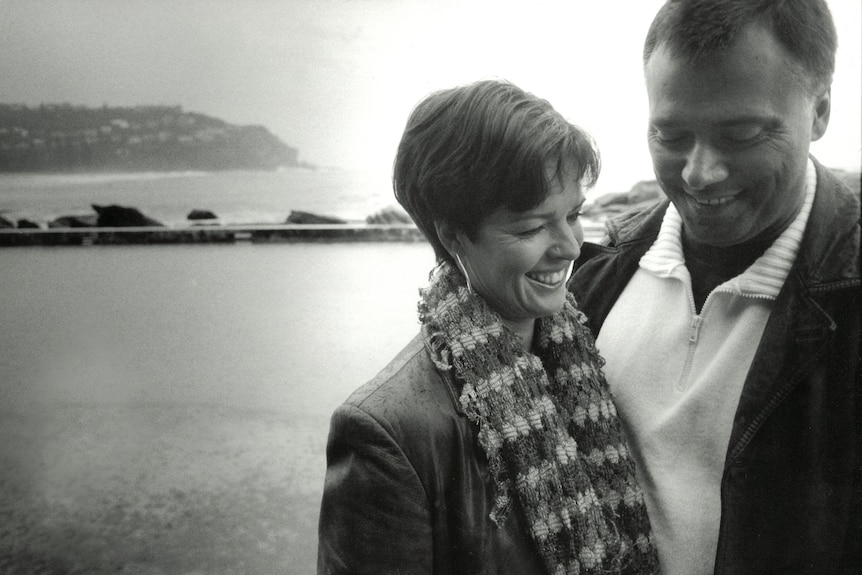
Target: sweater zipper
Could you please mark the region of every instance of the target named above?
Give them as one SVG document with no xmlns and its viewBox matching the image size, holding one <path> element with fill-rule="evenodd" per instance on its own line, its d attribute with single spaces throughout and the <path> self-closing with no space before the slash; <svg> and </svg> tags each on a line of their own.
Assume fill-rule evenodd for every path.
<svg viewBox="0 0 862 575">
<path fill-rule="evenodd" d="M 694 315 L 691 319 L 689 330 L 689 341 L 687 354 L 682 374 L 677 384 L 677 391 L 685 391 L 688 385 L 689 376 L 696 350 L 700 327 L 702 323 L 702 317 L 698 315 Z"/>
<path fill-rule="evenodd" d="M 683 280 L 687 288 L 691 313 L 692 315 L 689 328 L 689 341 L 687 354 L 682 373 L 676 387 L 677 391 L 685 391 L 689 384 L 689 377 L 699 337 L 699 332 L 702 325 L 705 312 L 713 294 L 720 292 L 730 293 L 742 297 L 746 297 L 754 299 L 775 299 L 769 296 L 761 294 L 747 294 L 738 293 L 728 289 L 723 289 L 719 286 L 709 293 L 704 303 L 700 314 L 697 313 L 690 281 Z"/>
<path fill-rule="evenodd" d="M 705 310 L 712 292 L 707 297 L 701 310 L 701 315 L 697 313 L 690 281 L 685 281 L 690 305 L 691 317 L 689 329 L 688 348 L 683 370 L 680 378 L 677 383 L 676 387 L 677 391 L 685 391 L 689 384 L 689 377 L 698 342 L 699 334 L 703 319 L 703 313 Z"/>
</svg>

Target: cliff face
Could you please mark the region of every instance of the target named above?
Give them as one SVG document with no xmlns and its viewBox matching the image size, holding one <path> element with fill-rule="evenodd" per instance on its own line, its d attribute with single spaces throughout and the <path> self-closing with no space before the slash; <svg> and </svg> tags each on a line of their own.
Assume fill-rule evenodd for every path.
<svg viewBox="0 0 862 575">
<path fill-rule="evenodd" d="M 184 112 L 181 107 L 151 106 L 90 108 L 66 105 L 44 105 L 32 108 L 20 105 L 0 104 L 0 172 L 221 170 L 240 169 L 269 169 L 298 165 L 298 151 L 282 142 L 262 126 L 237 126 L 198 113 Z"/>
</svg>

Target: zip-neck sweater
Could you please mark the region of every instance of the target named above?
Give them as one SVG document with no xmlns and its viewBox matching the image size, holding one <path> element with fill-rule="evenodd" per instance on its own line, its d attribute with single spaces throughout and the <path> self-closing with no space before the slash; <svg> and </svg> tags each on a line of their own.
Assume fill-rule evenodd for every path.
<svg viewBox="0 0 862 575">
<path fill-rule="evenodd" d="M 640 260 L 639 267 L 606 318 L 596 342 L 606 361 L 605 373 L 623 420 L 627 425 L 664 575 L 692 575 L 713 573 L 721 513 L 720 489 L 729 439 L 742 388 L 774 302 L 794 262 L 814 197 L 817 181 L 814 166 L 809 162 L 803 206 L 792 223 L 750 267 L 710 292 L 699 315 L 696 311 L 681 241 L 681 218 L 673 205 L 669 205 L 656 241 Z"/>
</svg>

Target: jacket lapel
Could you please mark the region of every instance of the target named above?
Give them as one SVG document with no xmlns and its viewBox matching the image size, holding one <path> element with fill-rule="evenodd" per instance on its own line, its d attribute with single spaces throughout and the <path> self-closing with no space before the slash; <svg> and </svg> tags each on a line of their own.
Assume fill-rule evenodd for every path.
<svg viewBox="0 0 862 575">
<path fill-rule="evenodd" d="M 612 246 L 607 246 L 594 244 L 587 242 L 583 244 L 580 257 L 575 264 L 575 271 L 568 286 L 569 290 L 574 296 L 580 309 L 588 311 L 588 323 L 593 335 L 597 337 L 605 318 L 637 269 L 641 257 L 651 246 L 657 234 L 670 201 L 665 199 L 647 210 L 632 217 L 608 222 L 608 233 Z M 595 285 L 600 285 L 603 289 L 595 289 Z"/>
<path fill-rule="evenodd" d="M 742 390 L 730 437 L 726 465 L 731 464 L 741 455 L 760 427 L 803 378 L 809 374 L 823 354 L 836 324 L 805 292 L 799 278 L 792 272 L 776 301 Z"/>
<path fill-rule="evenodd" d="M 837 327 L 835 321 L 817 303 L 815 293 L 840 289 L 845 282 L 855 282 L 858 286 L 859 262 L 847 257 L 853 250 L 854 241 L 853 231 L 857 223 L 858 204 L 853 209 L 852 198 L 834 192 L 841 184 L 814 159 L 817 175 L 817 191 L 801 247 L 795 263 L 775 303 L 742 391 L 731 434 L 726 465 L 730 464 L 740 456 L 763 423 L 803 378 L 809 374 L 825 351 L 825 345 Z"/>
</svg>

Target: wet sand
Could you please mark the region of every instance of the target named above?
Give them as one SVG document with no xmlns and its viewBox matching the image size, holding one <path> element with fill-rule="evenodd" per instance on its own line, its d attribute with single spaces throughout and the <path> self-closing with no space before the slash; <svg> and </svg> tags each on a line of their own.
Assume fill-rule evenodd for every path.
<svg viewBox="0 0 862 575">
<path fill-rule="evenodd" d="M 0 539 L 0 572 L 7 574 L 131 573 L 136 574 L 227 574 L 310 573 L 316 549 L 316 517 L 323 474 L 320 458 L 325 442 L 325 419 L 288 420 L 281 413 L 200 407 L 140 406 L 122 408 L 67 405 L 33 412 L 4 413 L 0 433 L 4 440 L 0 453 L 0 512 L 2 516 Z"/>
</svg>

